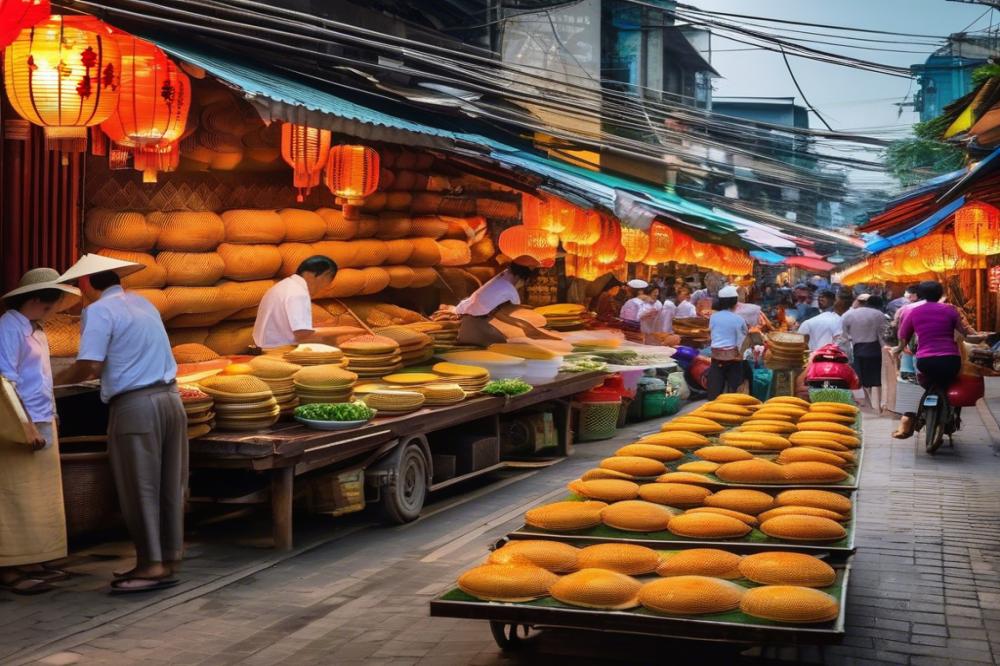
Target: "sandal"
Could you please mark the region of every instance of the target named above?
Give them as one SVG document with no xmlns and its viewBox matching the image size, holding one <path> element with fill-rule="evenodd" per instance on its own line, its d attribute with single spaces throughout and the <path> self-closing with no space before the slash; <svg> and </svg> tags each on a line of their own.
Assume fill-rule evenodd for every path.
<svg viewBox="0 0 1000 666">
<path fill-rule="evenodd" d="M 166 577 L 162 578 L 154 578 L 135 576 L 129 576 L 112 581 L 111 586 L 110 594 L 115 595 L 137 593 L 162 590 L 175 586 L 180 582 L 178 579 Z M 138 581 L 150 584 L 133 587 L 127 584 L 133 581 Z"/>
<path fill-rule="evenodd" d="M 41 565 L 37 568 L 26 568 L 18 567 L 18 571 L 26 577 L 42 580 L 50 583 L 69 580 L 73 575 L 72 573 L 58 568 L 44 565 Z"/>
<path fill-rule="evenodd" d="M 0 583 L 0 588 L 15 594 L 28 596 L 40 594 L 56 589 L 44 580 L 37 578 L 22 575 L 6 582 Z"/>
</svg>

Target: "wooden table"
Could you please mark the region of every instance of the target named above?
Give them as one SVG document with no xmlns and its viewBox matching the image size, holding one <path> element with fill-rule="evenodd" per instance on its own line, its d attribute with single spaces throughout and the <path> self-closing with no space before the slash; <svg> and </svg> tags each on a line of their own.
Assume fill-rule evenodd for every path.
<svg viewBox="0 0 1000 666">
<path fill-rule="evenodd" d="M 334 469 L 339 465 L 366 467 L 385 455 L 405 439 L 487 418 L 515 412 L 547 402 L 556 402 L 560 408 L 556 415 L 561 422 L 560 455 L 570 455 L 572 446 L 571 419 L 571 397 L 601 384 L 606 375 L 600 371 L 579 373 L 560 373 L 553 381 L 535 386 L 529 393 L 507 399 L 488 396 L 476 397 L 451 406 L 423 408 L 405 415 L 375 419 L 365 425 L 345 431 L 321 431 L 309 429 L 297 423 L 282 423 L 266 430 L 249 433 L 216 431 L 192 441 L 190 445 L 191 468 L 246 469 L 268 473 L 275 545 L 282 550 L 292 547 L 292 507 L 295 476 L 320 469 Z"/>
</svg>

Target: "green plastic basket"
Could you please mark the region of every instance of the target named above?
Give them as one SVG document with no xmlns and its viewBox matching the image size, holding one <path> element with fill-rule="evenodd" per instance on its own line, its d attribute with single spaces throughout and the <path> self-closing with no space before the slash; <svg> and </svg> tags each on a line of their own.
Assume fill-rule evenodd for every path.
<svg viewBox="0 0 1000 666">
<path fill-rule="evenodd" d="M 663 409 L 662 416 L 668 416 L 676 414 L 680 411 L 681 399 L 679 395 L 671 395 L 669 396 L 665 396 L 665 400 L 663 404 Z"/>
<path fill-rule="evenodd" d="M 621 400 L 610 402 L 584 402 L 580 404 L 579 423 L 575 440 L 581 442 L 609 439 L 615 436 L 621 407 Z"/>
</svg>

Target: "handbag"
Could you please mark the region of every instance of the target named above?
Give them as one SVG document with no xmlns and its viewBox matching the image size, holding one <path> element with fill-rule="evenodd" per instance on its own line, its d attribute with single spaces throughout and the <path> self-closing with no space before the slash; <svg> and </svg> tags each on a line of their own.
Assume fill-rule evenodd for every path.
<svg viewBox="0 0 1000 666">
<path fill-rule="evenodd" d="M 0 375 L 0 444 L 30 445 L 26 428 L 30 420 L 16 391 L 12 382 Z"/>
</svg>

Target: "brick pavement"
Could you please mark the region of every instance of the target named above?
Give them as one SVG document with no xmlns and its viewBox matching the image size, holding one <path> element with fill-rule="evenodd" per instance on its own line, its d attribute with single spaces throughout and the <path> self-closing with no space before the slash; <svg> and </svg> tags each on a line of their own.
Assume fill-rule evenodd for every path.
<svg viewBox="0 0 1000 666">
<path fill-rule="evenodd" d="M 435 664 L 540 663 L 570 655 L 577 664 L 654 663 L 668 654 L 674 663 L 759 663 L 763 661 L 839 664 L 955 664 L 996 663 L 1000 658 L 1000 464 L 990 445 L 995 423 L 984 422 L 977 410 L 966 410 L 964 428 L 954 449 L 945 448 L 933 459 L 924 454 L 915 440 L 897 441 L 890 439 L 891 420 L 865 417 L 866 448 L 855 560 L 848 603 L 847 636 L 841 645 L 824 647 L 771 646 L 746 650 L 624 637 L 544 631 L 528 652 L 513 658 L 498 651 L 484 622 L 428 618 L 427 603 L 454 580 L 456 573 L 482 558 L 489 544 L 517 525 L 524 506 L 547 495 L 560 495 L 564 484 L 646 426 L 634 427 L 614 440 L 578 446 L 574 458 L 463 502 L 461 494 L 431 507 L 422 519 L 407 526 L 361 530 L 210 591 L 160 610 L 146 606 L 146 615 L 119 618 L 97 638 L 83 633 L 77 646 L 68 641 L 37 663 L 130 664 L 141 661 L 153 664 Z M 99 592 L 75 591 L 79 608 L 110 603 Z M 992 384 L 988 404 L 1000 409 L 1000 384 Z M 32 599 L 24 608 L 44 613 L 45 599 Z M 27 640 L 26 632 L 19 639 L 0 638 L 0 647 Z M 233 557 L 261 558 L 232 548 Z M 218 557 L 215 546 L 205 547 L 204 556 Z"/>
</svg>

